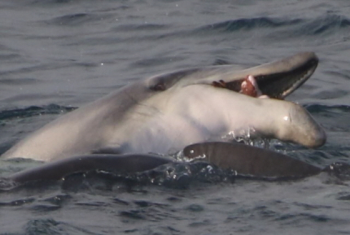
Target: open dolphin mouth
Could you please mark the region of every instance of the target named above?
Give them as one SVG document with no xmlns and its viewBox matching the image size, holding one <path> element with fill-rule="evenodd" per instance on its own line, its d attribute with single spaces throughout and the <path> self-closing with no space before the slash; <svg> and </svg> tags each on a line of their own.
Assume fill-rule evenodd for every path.
<svg viewBox="0 0 350 235">
<path fill-rule="evenodd" d="M 283 99 L 303 84 L 314 72 L 318 64 L 318 57 L 312 52 L 303 52 L 281 60 L 244 70 L 240 78 L 235 76 L 234 80 L 229 81 L 225 81 L 225 88 L 238 92 L 240 91 L 242 82 L 243 82 L 247 75 L 253 75 L 259 88 L 263 95 L 269 96 L 270 98 Z"/>
</svg>

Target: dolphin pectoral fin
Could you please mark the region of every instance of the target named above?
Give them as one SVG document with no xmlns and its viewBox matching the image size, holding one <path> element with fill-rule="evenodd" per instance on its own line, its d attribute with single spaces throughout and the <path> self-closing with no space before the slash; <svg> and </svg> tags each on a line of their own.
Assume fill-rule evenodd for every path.
<svg viewBox="0 0 350 235">
<path fill-rule="evenodd" d="M 201 143 L 188 146 L 183 150 L 183 154 L 190 159 L 198 159 L 206 161 L 219 167 L 225 169 L 231 169 L 236 171 L 238 175 L 266 179 L 294 179 L 301 178 L 317 174 L 321 172 L 321 169 L 317 167 L 293 158 L 283 154 L 260 148 L 237 143 L 217 142 L 208 142 L 206 143 Z"/>
<path fill-rule="evenodd" d="M 92 155 L 78 156 L 64 159 L 43 164 L 43 165 L 19 172 L 12 175 L 6 178 L 18 184 L 22 184 L 33 181 L 39 181 L 43 180 L 48 181 L 55 181 L 63 179 L 64 177 L 75 173 L 92 171 L 95 170 L 101 170 L 113 172 L 130 173 L 140 172 L 152 169 L 164 164 L 171 163 L 172 160 L 155 155 L 145 154 L 127 154 L 123 155 L 103 154 Z"/>
</svg>

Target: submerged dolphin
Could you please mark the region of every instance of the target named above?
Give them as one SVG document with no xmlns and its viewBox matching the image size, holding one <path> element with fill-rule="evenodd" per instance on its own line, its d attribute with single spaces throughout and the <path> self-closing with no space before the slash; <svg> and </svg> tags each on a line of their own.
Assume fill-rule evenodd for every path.
<svg viewBox="0 0 350 235">
<path fill-rule="evenodd" d="M 285 179 L 296 179 L 318 174 L 323 170 L 320 168 L 290 157 L 286 155 L 269 150 L 238 143 L 212 142 L 206 142 L 191 145 L 184 148 L 182 153 L 185 160 L 189 159 L 193 161 L 204 161 L 224 169 L 231 169 L 236 171 L 236 175 L 256 179 L 278 180 Z M 57 181 L 76 173 L 84 173 L 97 170 L 99 171 L 115 173 L 135 173 L 150 170 L 162 165 L 177 162 L 170 158 L 147 154 L 126 154 L 122 155 L 110 154 L 91 154 L 93 155 L 78 156 L 59 160 L 47 163 L 40 166 L 25 170 L 12 175 L 6 178 L 18 185 L 36 181 Z M 331 172 L 326 167 L 326 171 Z"/>
<path fill-rule="evenodd" d="M 324 172 L 342 179 L 349 180 L 350 165 L 343 163 L 334 163 L 324 168 L 321 168 L 290 157 L 286 155 L 269 150 L 238 143 L 212 142 L 205 142 L 187 146 L 181 151 L 185 161 L 203 161 L 224 169 L 229 169 L 234 170 L 237 177 L 242 178 L 268 180 L 293 180 L 315 175 Z M 55 181 L 64 180 L 72 174 L 94 172 L 98 171 L 122 174 L 124 173 L 129 174 L 151 170 L 165 164 L 171 164 L 177 162 L 173 159 L 153 154 L 92 154 L 90 155 L 78 156 L 54 161 L 29 169 L 15 173 L 5 178 L 0 179 L 4 183 L 0 186 L 0 190 L 7 190 L 23 184 L 39 181 Z"/>
<path fill-rule="evenodd" d="M 321 169 L 311 165 L 289 157 L 280 153 L 243 144 L 237 143 L 209 142 L 196 144 L 185 147 L 182 152 L 185 157 L 192 160 L 201 161 L 205 161 L 209 163 L 220 167 L 224 169 L 232 169 L 236 171 L 238 175 L 264 179 L 278 179 L 283 178 L 292 179 L 304 177 L 320 173 Z M 159 166 L 175 162 L 175 160 L 155 155 L 145 154 L 127 154 L 123 155 L 107 154 L 91 154 L 93 155 L 77 156 L 59 160 L 13 174 L 7 178 L 12 181 L 19 184 L 36 181 L 55 181 L 63 179 L 70 174 L 87 172 L 96 170 L 119 173 L 133 173 L 151 170 Z"/>
<path fill-rule="evenodd" d="M 206 141 L 216 137 L 245 135 L 249 132 L 250 136 L 254 135 L 294 142 L 309 147 L 317 147 L 324 144 L 326 136 L 322 128 L 316 123 L 305 109 L 294 103 L 281 100 L 301 85 L 312 75 L 318 64 L 318 60 L 315 54 L 310 52 L 305 52 L 274 62 L 247 69 L 239 70 L 229 65 L 214 66 L 183 70 L 151 77 L 132 84 L 67 114 L 48 124 L 21 141 L 3 154 L 4 158 L 22 157 L 45 161 L 50 161 L 94 152 L 133 153 L 166 153 L 178 151 L 189 144 Z M 238 93 L 241 83 L 248 74 L 254 76 L 262 93 L 274 99 L 258 99 Z M 216 82 L 225 82 L 225 88 L 214 86 Z"/>
</svg>

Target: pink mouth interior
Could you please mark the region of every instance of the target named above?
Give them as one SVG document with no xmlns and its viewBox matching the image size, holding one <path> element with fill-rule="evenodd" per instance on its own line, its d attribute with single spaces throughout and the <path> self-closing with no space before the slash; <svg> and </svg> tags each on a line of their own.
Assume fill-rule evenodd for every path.
<svg viewBox="0 0 350 235">
<path fill-rule="evenodd" d="M 251 75 L 248 75 L 243 81 L 241 84 L 241 89 L 239 92 L 246 95 L 253 97 L 260 98 L 270 98 L 266 95 L 262 94 L 261 90 L 259 88 L 255 78 Z"/>
</svg>

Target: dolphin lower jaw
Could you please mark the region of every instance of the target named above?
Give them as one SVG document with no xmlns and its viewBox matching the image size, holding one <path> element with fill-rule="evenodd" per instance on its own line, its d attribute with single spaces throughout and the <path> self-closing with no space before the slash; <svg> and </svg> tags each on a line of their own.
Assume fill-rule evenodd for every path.
<svg viewBox="0 0 350 235">
<path fill-rule="evenodd" d="M 299 105 L 289 101 L 274 99 L 259 99 L 232 92 L 231 96 L 233 100 L 237 100 L 237 106 L 233 107 L 233 110 L 227 110 L 231 122 L 228 125 L 227 133 L 230 133 L 236 139 L 240 137 L 247 138 L 273 138 L 283 141 L 296 143 L 308 147 L 313 148 L 321 146 L 325 143 L 327 137 L 323 129 L 311 116 L 306 109 Z M 234 111 L 236 109 L 244 110 L 243 107 L 245 107 L 245 111 L 240 111 L 240 118 L 237 118 Z"/>
<path fill-rule="evenodd" d="M 274 138 L 284 141 L 297 143 L 306 147 L 318 147 L 324 144 L 326 140 L 326 135 L 323 129 L 316 122 L 304 108 L 293 102 L 275 99 L 259 99 L 227 90 L 201 84 L 184 87 L 163 104 L 165 98 L 161 95 L 150 102 L 146 103 L 145 107 L 152 107 L 152 103 L 159 105 L 151 108 L 157 110 L 164 110 L 160 113 L 152 118 L 143 121 L 143 124 L 138 127 L 138 131 L 133 134 L 134 137 L 130 139 L 131 132 L 126 136 L 129 136 L 128 152 L 143 152 L 170 153 L 182 148 L 188 144 L 216 139 L 220 138 L 224 140 L 259 138 Z M 209 100 L 207 94 L 211 94 Z M 136 113 L 144 113 L 140 111 Z"/>
<path fill-rule="evenodd" d="M 325 132 L 322 127 L 318 124 L 304 108 L 294 103 L 290 102 L 285 102 L 286 110 L 285 114 L 280 115 L 276 121 L 274 125 L 277 127 L 276 132 L 276 136 L 274 137 L 283 141 L 297 143 L 310 148 L 314 148 L 322 146 L 326 141 L 327 137 Z"/>
<path fill-rule="evenodd" d="M 187 142 L 192 143 L 208 140 L 213 137 L 222 137 L 223 140 L 258 138 L 274 138 L 284 141 L 297 143 L 306 147 L 318 147 L 324 144 L 326 139 L 326 135 L 324 131 L 304 108 L 293 102 L 275 99 L 259 99 L 216 87 L 203 85 L 193 85 L 182 89 L 177 95 L 176 102 L 174 100 L 170 103 L 177 103 L 179 111 L 188 115 L 183 120 L 193 120 L 186 130 L 196 133 L 207 133 L 199 129 L 205 126 L 209 133 L 215 135 L 203 135 Z M 192 102 L 188 102 L 190 95 Z M 210 94 L 210 99 L 208 99 L 208 94 Z M 240 110 L 238 114 L 236 110 Z M 222 135 L 218 136 L 219 132 Z"/>
<path fill-rule="evenodd" d="M 318 127 L 315 127 L 308 131 L 306 130 L 297 128 L 293 130 L 288 131 L 282 130 L 284 131 L 278 131 L 276 135 L 270 137 L 277 139 L 278 139 L 284 142 L 290 142 L 301 145 L 305 147 L 311 148 L 315 148 L 320 147 L 325 144 L 326 140 L 327 139 L 326 134 L 322 128 Z"/>
</svg>

